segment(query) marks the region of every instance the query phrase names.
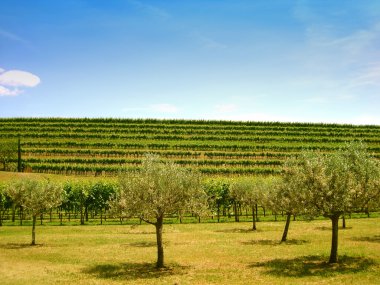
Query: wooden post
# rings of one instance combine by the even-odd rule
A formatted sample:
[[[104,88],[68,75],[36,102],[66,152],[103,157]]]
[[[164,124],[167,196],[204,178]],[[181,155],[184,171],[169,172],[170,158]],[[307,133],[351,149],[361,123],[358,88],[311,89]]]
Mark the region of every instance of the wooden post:
[[[18,138],[18,168],[17,166],[18,172],[22,172],[22,167],[21,152],[21,145],[20,138]]]

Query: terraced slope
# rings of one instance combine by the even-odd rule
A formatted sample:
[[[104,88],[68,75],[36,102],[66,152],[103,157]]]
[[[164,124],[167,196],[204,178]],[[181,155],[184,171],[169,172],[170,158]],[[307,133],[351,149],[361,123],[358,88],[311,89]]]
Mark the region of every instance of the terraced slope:
[[[147,152],[159,154],[164,160],[171,160],[188,167],[197,168],[205,174],[270,174],[280,172],[284,159],[306,148],[319,149],[326,152],[333,151],[351,140],[361,140],[367,144],[370,150],[376,157],[380,159],[380,126],[363,126],[322,124],[208,121],[184,120],[124,119],[75,119],[53,118],[2,118],[0,122],[0,141],[21,139],[24,171],[82,175],[114,175],[122,168],[135,169],[139,166],[142,156]]]

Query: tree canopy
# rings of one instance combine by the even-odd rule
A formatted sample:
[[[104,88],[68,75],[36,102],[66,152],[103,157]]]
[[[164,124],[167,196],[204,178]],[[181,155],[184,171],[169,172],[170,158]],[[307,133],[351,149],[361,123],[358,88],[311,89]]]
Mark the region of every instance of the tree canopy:
[[[58,206],[62,203],[63,195],[63,188],[60,184],[54,183],[49,180],[41,180],[29,179],[23,178],[25,179],[19,179],[11,182],[7,187],[6,193],[16,204],[22,207],[30,213],[33,219],[32,236],[32,245],[35,245],[35,230],[36,220],[37,216],[41,214],[45,211]]]
[[[335,153],[329,154],[312,151],[306,151],[300,154],[289,167],[292,182],[290,190],[294,191],[298,190],[303,192],[305,212],[312,216],[322,215],[332,220],[332,243],[329,263],[333,263],[337,262],[338,235],[338,222],[339,218],[342,214],[361,209],[368,206],[371,200],[378,199],[379,191],[376,185],[380,175],[380,169],[378,163],[371,157],[363,143],[351,142]]]
[[[162,230],[164,216],[170,214],[174,214],[185,210],[190,212],[199,211],[200,208],[205,208],[207,203],[207,196],[201,186],[201,177],[199,173],[188,170],[171,162],[164,162],[160,161],[159,157],[154,155],[147,155],[143,161],[141,170],[133,172],[127,172],[120,175],[119,182],[119,191],[115,199],[110,203],[114,210],[126,217],[131,217],[136,216],[142,220],[156,227],[157,247],[158,256],[157,261],[157,267],[164,267],[164,257],[162,239]]]

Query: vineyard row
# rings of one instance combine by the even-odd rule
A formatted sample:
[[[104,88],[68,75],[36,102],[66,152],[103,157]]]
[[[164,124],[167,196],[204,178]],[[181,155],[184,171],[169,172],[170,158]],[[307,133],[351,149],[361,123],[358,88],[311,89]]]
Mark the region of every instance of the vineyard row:
[[[62,132],[58,133],[42,132],[24,132],[21,136],[16,133],[0,133],[3,138],[16,138],[20,137],[23,139],[33,138],[54,139],[78,139],[82,140],[89,139],[118,140],[152,140],[175,141],[210,141],[247,142],[266,143],[279,142],[288,143],[292,142],[307,143],[344,143],[351,140],[359,139],[364,142],[369,144],[380,143],[380,139],[379,136],[370,138],[360,137],[359,138],[355,137],[324,137],[296,136],[292,137],[272,136],[225,136],[217,135],[213,136],[207,135],[200,136],[160,135],[136,135],[93,133],[68,133]]]
[[[379,137],[380,131],[376,129],[370,130],[343,130],[335,131],[327,129],[319,130],[308,129],[303,131],[296,129],[255,129],[249,130],[227,129],[200,129],[196,128],[150,127],[140,128],[142,127],[127,126],[123,126],[119,128],[107,127],[96,127],[98,128],[80,126],[72,127],[55,127],[37,126],[33,127],[27,126],[3,126],[0,127],[0,134],[12,137],[20,134],[31,133],[29,134],[38,133],[59,134],[63,133],[68,134],[91,134],[95,133],[108,134],[131,134],[146,135],[150,134],[181,135],[199,135],[226,136],[230,135],[247,136],[290,136],[297,137],[301,136],[314,137],[338,137],[349,138],[353,137],[364,138]]]

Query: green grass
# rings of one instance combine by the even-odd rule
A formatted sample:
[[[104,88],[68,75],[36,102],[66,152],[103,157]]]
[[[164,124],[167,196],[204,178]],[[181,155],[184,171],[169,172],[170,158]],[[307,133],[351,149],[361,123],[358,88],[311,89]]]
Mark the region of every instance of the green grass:
[[[339,251],[340,263],[333,265],[327,264],[331,234],[329,221],[321,220],[310,222],[297,221],[291,223],[288,243],[279,244],[284,222],[259,222],[257,232],[249,231],[251,223],[191,224],[164,224],[165,257],[167,266],[164,270],[155,270],[156,251],[154,227],[150,225],[134,226],[127,225],[81,226],[37,226],[37,246],[29,246],[31,239],[31,226],[6,226],[0,228],[0,265],[1,284],[239,284],[380,284],[380,218],[346,220],[348,228],[339,232]]]

